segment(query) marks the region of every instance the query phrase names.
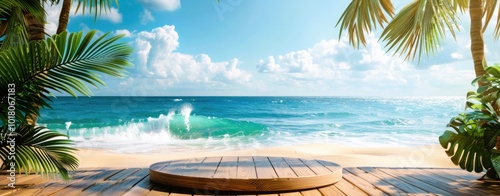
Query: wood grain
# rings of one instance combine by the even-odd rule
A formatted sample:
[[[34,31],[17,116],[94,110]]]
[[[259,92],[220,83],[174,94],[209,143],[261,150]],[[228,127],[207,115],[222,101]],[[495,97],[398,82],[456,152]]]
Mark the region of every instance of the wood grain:
[[[150,178],[152,181],[170,186],[188,188],[199,190],[242,191],[256,193],[263,193],[281,191],[291,191],[309,189],[325,186],[333,184],[341,179],[341,171],[340,166],[336,165],[340,169],[334,169],[333,172],[320,163],[315,160],[303,160],[296,158],[269,157],[257,156],[251,157],[245,156],[238,157],[208,157],[200,164],[196,164],[196,176],[189,175],[181,175],[187,165],[191,163],[199,163],[199,160],[193,162],[193,159],[177,160],[171,162],[170,165],[163,167],[158,164],[153,164],[150,170]],[[311,169],[312,167],[318,174]]]
[[[362,168],[344,168],[343,177],[338,183],[317,188],[294,191],[284,191],[275,190],[276,186],[286,186],[286,183],[273,181],[265,181],[261,184],[253,182],[255,187],[274,191],[265,193],[253,192],[223,192],[188,189],[181,189],[150,182],[149,168],[124,169],[108,168],[101,168],[85,169],[75,172],[72,180],[63,181],[59,178],[48,178],[44,176],[36,175],[24,176],[18,180],[24,183],[29,187],[21,187],[14,189],[6,189],[0,190],[0,195],[24,196],[63,195],[74,195],[92,190],[91,194],[106,195],[124,195],[128,196],[161,195],[213,195],[218,192],[218,195],[270,195],[274,196],[283,195],[340,195],[450,195],[498,195],[500,188],[499,184],[481,182],[477,180],[482,174],[471,173],[458,169],[408,168],[381,168],[366,167]],[[252,157],[238,157],[237,161],[238,165],[237,171],[241,171],[239,165],[248,165],[248,168],[254,168],[246,174],[255,174],[255,166]],[[280,168],[276,162],[280,158],[274,157],[267,157],[274,169]],[[216,185],[225,186],[233,186],[233,181],[216,182]],[[244,173],[238,173],[236,178],[243,177],[249,177]],[[221,159],[213,161],[218,163],[215,167],[220,167],[222,157]],[[190,165],[184,168],[190,168],[195,165]],[[450,194],[439,194],[443,191]],[[157,165],[157,169],[165,168]],[[319,161],[323,165],[327,164]]]

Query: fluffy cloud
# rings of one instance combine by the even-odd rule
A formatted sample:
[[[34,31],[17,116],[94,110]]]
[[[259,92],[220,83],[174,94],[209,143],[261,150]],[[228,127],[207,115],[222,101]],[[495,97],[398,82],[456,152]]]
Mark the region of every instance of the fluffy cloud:
[[[394,58],[386,54],[373,36],[368,39],[367,47],[358,51],[353,50],[347,43],[345,39],[339,41],[334,39],[328,41],[324,40],[316,44],[311,48],[305,50],[295,51],[282,55],[276,57],[270,56],[265,59],[261,59],[257,65],[257,71],[264,73],[269,73],[285,75],[297,78],[320,79],[334,79],[350,71],[371,71],[375,70],[394,71],[409,70],[410,66],[402,60],[398,58]],[[372,78],[373,73],[365,72],[368,78]],[[380,71],[376,73],[384,73]]]
[[[140,0],[141,4],[145,7],[150,9],[162,11],[173,11],[178,9],[181,7],[180,0]]]
[[[121,23],[122,21],[122,14],[120,13],[119,12],[117,8],[111,8],[111,9],[106,11],[105,13],[100,16],[99,17],[99,18],[107,20],[113,23]]]
[[[154,21],[155,19],[151,12],[151,11],[147,10],[149,9],[144,9],[144,11],[140,13],[139,12],[139,17],[141,20],[141,24],[145,24],[150,21]]]
[[[175,51],[179,45],[178,41],[179,37],[174,26],[165,25],[165,26],[156,28],[151,31],[144,31],[137,33],[135,41],[136,55],[136,66],[142,76],[150,78],[155,78],[158,85],[166,87],[178,84],[193,84],[211,86],[223,86],[229,83],[244,83],[249,81],[251,77],[250,74],[238,68],[239,60],[233,59],[229,61],[219,62],[214,62],[207,54],[193,55],[179,53]]]
[[[119,29],[121,30],[116,30],[115,33],[116,35],[121,34],[122,34],[126,37],[132,37],[134,36],[133,32],[128,31],[130,30],[124,29]]]
[[[424,66],[423,65],[415,66],[397,57],[386,53],[384,49],[378,42],[377,38],[372,35],[367,39],[367,46],[359,50],[353,49],[346,39],[336,40],[324,40],[305,50],[294,51],[281,55],[268,57],[259,61],[256,66],[260,76],[270,84],[268,90],[286,87],[297,92],[306,92],[314,94],[353,95],[401,95],[405,96],[412,95],[435,95],[458,94],[466,92],[470,86],[470,82],[474,77],[471,64],[463,62],[464,57],[457,54],[450,54],[453,59],[449,58],[445,63],[436,63]],[[284,91],[280,93],[291,93]]]

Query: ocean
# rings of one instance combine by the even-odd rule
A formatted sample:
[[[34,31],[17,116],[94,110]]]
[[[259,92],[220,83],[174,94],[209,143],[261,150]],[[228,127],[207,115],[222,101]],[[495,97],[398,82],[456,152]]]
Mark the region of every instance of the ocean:
[[[51,104],[54,109],[42,109],[38,124],[69,135],[75,142],[77,147],[103,149],[126,153],[151,152],[173,152],[213,150],[238,150],[315,143],[332,143],[359,147],[418,146],[438,144],[438,137],[447,129],[446,125],[453,116],[464,111],[465,98],[461,97],[378,98],[356,97],[90,97],[56,97]]]

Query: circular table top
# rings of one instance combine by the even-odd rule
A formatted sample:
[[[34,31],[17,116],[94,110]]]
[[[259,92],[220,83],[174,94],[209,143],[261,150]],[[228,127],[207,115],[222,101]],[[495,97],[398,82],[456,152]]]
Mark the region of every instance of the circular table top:
[[[239,191],[256,193],[300,190],[316,188],[333,184],[339,181],[342,177],[342,168],[337,164],[328,161],[297,158],[281,157],[249,156],[221,156],[217,157],[205,157],[159,162],[150,166],[150,178],[152,181],[170,186],[204,190],[233,191]]]

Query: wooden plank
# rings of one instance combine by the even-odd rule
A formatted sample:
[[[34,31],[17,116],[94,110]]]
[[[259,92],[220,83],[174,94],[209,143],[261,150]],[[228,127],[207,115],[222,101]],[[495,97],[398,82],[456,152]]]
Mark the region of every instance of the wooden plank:
[[[218,178],[235,179],[237,176],[237,171],[238,157],[232,156],[224,156],[221,161],[213,177],[214,178]]]
[[[297,176],[287,163],[282,157],[268,157],[276,173],[279,178],[296,178]]]
[[[184,168],[180,168],[180,171],[177,172],[178,175],[189,176],[197,176],[198,171],[199,167],[203,164],[206,158],[207,157],[196,157],[198,158],[193,158],[189,160],[189,162]]]
[[[358,168],[366,172],[368,172],[377,177],[381,180],[385,181],[406,192],[412,194],[417,194],[428,193],[428,192],[424,190],[413,185],[395,178],[375,168],[367,167],[361,167],[363,168]]]
[[[442,195],[455,195],[460,193],[454,192],[449,192],[445,190],[436,187],[419,180],[412,177],[412,175],[407,175],[400,173],[396,172],[398,171],[394,169],[392,169],[387,172],[387,170],[383,168],[376,169],[383,172],[394,178],[399,179],[408,183],[425,191],[429,193],[436,193]],[[418,175],[419,174],[415,174],[413,175]]]
[[[342,173],[342,167],[340,165],[330,162],[322,160],[315,160],[329,170],[334,173],[339,172],[337,173]]]
[[[52,182],[53,181],[48,179],[50,178],[44,178],[42,177],[40,181],[34,182],[33,181],[33,185],[26,187],[24,187],[20,189],[16,189],[16,191],[7,193],[2,193],[4,192],[0,191],[0,195],[2,196],[6,196],[25,195],[33,195],[37,190],[38,192],[39,188],[34,188],[38,186],[36,185],[46,184],[50,182]]]
[[[319,190],[315,189],[310,190],[302,191],[300,193],[304,196],[321,196],[322,194]]]
[[[160,162],[152,164],[149,168],[151,169],[149,170],[163,171],[161,170],[170,165],[171,161],[166,161],[164,162]]]
[[[332,185],[336,187],[345,194],[347,195],[366,196],[368,195],[360,189],[354,185],[344,180],[342,180]]]
[[[257,173],[257,179],[271,179],[278,178],[278,177],[269,160],[267,157],[253,157]]]
[[[342,175],[344,180],[353,184],[358,188],[364,192],[370,195],[376,196],[380,196],[387,195],[370,182],[349,172],[344,172]]]
[[[104,180],[105,179],[123,170],[106,170],[108,171],[104,171],[97,174],[84,179],[83,180],[70,185],[61,190],[54,194],[54,196],[60,196],[75,195],[80,193],[85,189],[93,185],[94,184]]]
[[[466,171],[459,169],[443,169],[439,171],[445,174],[447,174],[443,176],[448,178],[448,177],[457,181],[474,181],[480,178],[481,175],[477,176],[473,175],[471,175],[475,173],[470,173]],[[483,172],[482,174],[484,174]]]
[[[330,174],[331,172],[330,170],[321,164],[316,160],[300,159],[299,160],[301,161],[308,167],[317,175],[323,175]]]
[[[114,185],[103,192],[102,191],[102,195],[122,195],[142,180],[148,175],[149,171],[147,168],[143,168],[139,170],[139,171],[128,177],[124,180]]]
[[[238,157],[237,176],[238,179],[256,179],[257,177],[257,175],[254,162],[253,163],[253,158],[248,156],[241,156],[239,157]]]
[[[15,188],[13,188],[6,186],[2,189],[0,191],[0,196],[6,196],[4,195],[14,194],[19,195],[19,192],[36,184],[41,183],[44,181],[48,181],[48,177],[46,175],[45,177],[41,175],[23,175],[23,178],[16,179]]]
[[[191,196],[191,194],[187,194],[177,193],[170,193],[169,196]]]
[[[80,193],[77,195],[85,196],[102,195],[102,192],[109,188],[128,177],[129,176],[135,173],[140,169],[136,168],[130,168],[128,169],[122,170],[121,172],[117,173],[112,176],[108,178],[104,179],[104,181],[97,182],[84,190]]]
[[[194,159],[184,159],[182,160],[174,160],[170,162],[168,166],[167,165],[162,169],[156,170],[158,171],[167,173],[177,175],[179,175],[179,171],[180,172],[188,168],[185,167]]]
[[[315,176],[317,175],[298,158],[284,158],[285,161],[295,173],[298,177],[302,178],[303,177],[308,177]]]
[[[8,194],[8,196],[25,195],[38,195],[35,193],[40,192],[40,190],[52,184],[59,182],[59,183],[63,183],[63,180],[59,177],[55,177],[44,175],[40,175],[41,177],[41,181],[39,181],[33,182],[33,185],[25,188],[20,189],[15,192]],[[72,179],[70,179],[70,181],[77,180],[83,178],[85,171],[84,173],[85,170],[81,171],[76,171],[72,172]]]
[[[39,176],[36,174],[27,175],[25,174],[20,174],[16,172],[15,176],[14,177],[17,185],[18,183],[18,182],[26,178],[32,179],[34,176]],[[7,186],[10,182],[10,175],[2,175],[0,178],[0,186],[3,187],[7,187]]]
[[[144,178],[136,184],[131,188],[124,193],[123,196],[143,196],[148,194],[152,188],[153,187],[151,182],[150,181],[149,176],[147,176]]]
[[[165,192],[156,190],[152,190],[145,195],[147,196],[169,196],[170,194],[169,192]]]
[[[489,193],[488,190],[494,188],[492,187],[488,187],[484,185],[487,184],[477,180],[465,180],[456,176],[449,174],[450,170],[448,169],[444,170],[430,169],[422,169],[424,170],[431,173],[434,178],[439,179],[451,185],[459,188],[455,188],[461,191],[462,191],[470,193],[486,195],[490,195],[490,191]],[[496,190],[500,191],[499,189]]]
[[[332,195],[333,196],[344,196],[345,194],[336,187],[334,185],[330,185],[330,186],[319,188],[318,189],[323,195],[328,196]]]
[[[35,195],[40,196],[51,195],[58,191],[63,189],[66,187],[71,185],[82,181],[92,176],[97,175],[103,171],[101,171],[92,170],[78,175],[73,177],[73,179],[66,182],[62,181],[58,181],[53,183],[49,183],[45,185],[40,186],[36,185],[35,188],[38,186],[38,190],[32,195]]]
[[[222,157],[208,157],[204,160],[203,165],[199,166],[198,169],[197,176],[207,178],[212,178],[212,177],[215,173],[219,164],[222,159]]]
[[[463,195],[464,192],[457,191],[454,187],[442,182],[434,179],[428,175],[431,173],[427,173],[422,170],[396,169],[388,169],[380,168],[379,170],[384,172],[390,175],[406,181],[413,184],[418,187],[430,192],[445,195]]]
[[[280,193],[279,196],[301,196],[303,195],[299,192],[290,192],[286,193]]]
[[[402,195],[406,194],[404,191],[390,184],[385,181],[381,180],[377,177],[368,172],[366,172],[358,168],[344,168],[345,172],[344,173],[348,172],[356,176],[369,182],[378,189],[389,195]]]

